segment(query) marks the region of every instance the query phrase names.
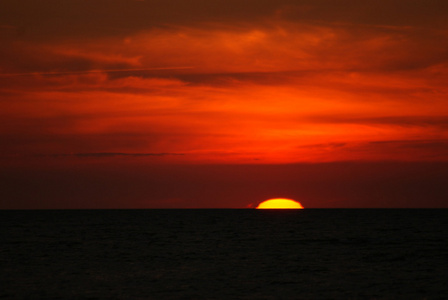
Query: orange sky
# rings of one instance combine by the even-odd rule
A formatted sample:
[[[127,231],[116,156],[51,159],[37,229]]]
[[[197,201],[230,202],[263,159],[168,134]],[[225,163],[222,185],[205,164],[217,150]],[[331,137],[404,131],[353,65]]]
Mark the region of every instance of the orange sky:
[[[393,24],[380,18],[374,24],[347,20],[308,20],[289,16],[303,9],[313,10],[299,1],[297,5],[279,4],[258,17],[224,20],[208,18],[176,23],[167,16],[167,22],[134,28],[125,34],[105,31],[102,36],[81,35],[57,33],[30,28],[18,29],[27,22],[19,18],[1,24],[2,38],[7,44],[1,63],[1,107],[3,147],[5,154],[134,153],[183,153],[182,160],[198,162],[281,162],[402,159],[409,160],[447,160],[448,66],[447,62],[448,28],[433,24],[412,24],[420,20]],[[53,25],[67,26],[61,19],[66,10],[41,8],[41,20],[33,20],[39,25],[48,14]],[[127,5],[145,8],[145,4],[134,1],[120,1]],[[79,13],[93,8],[86,5]],[[86,22],[79,16],[75,21]]]
[[[59,161],[63,158],[81,160],[122,157],[150,163],[237,164],[315,163],[345,161],[448,161],[448,6],[441,1],[378,1],[373,4],[350,0],[342,1],[228,1],[137,1],[127,0],[57,1],[5,0],[0,5],[0,106],[0,144],[3,164],[34,158]]]

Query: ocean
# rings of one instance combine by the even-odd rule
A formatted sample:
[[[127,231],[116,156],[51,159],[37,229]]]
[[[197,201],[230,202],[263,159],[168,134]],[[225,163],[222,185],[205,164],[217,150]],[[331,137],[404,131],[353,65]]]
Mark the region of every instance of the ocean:
[[[308,209],[300,210],[202,209],[174,210],[1,210],[0,283],[0,298],[9,299],[255,299],[448,299],[448,210],[438,209]]]

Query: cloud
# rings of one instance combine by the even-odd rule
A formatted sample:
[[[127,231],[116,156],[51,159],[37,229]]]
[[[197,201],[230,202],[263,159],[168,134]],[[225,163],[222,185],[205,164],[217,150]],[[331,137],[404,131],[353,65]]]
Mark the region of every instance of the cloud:
[[[430,116],[413,115],[411,116],[392,116],[370,117],[348,116],[332,116],[316,117],[311,119],[316,121],[332,123],[336,124],[340,123],[353,124],[380,125],[390,126],[411,127],[434,127],[442,129],[446,129],[448,126],[448,116],[443,116],[438,115]]]
[[[346,160],[353,158],[367,160],[402,158],[401,152],[395,147],[392,152],[387,148],[368,144],[369,141],[407,139],[412,140],[420,136],[442,140],[446,135],[446,117],[434,114],[434,105],[443,105],[443,92],[438,96],[430,94],[433,99],[425,98],[425,90],[420,97],[423,101],[414,100],[410,107],[408,98],[400,94],[359,93],[348,85],[341,87],[333,77],[326,78],[328,84],[323,86],[321,74],[303,78],[302,83],[289,77],[289,81],[263,84],[254,79],[250,81],[237,81],[227,85],[190,84],[177,79],[128,77],[112,79],[100,73],[45,77],[9,78],[9,86],[16,93],[5,94],[0,103],[4,109],[0,112],[3,122],[0,131],[3,151],[12,153],[186,153],[185,160],[224,161],[254,161],[265,162]],[[405,80],[373,81],[364,79],[365,84],[396,86],[397,90],[415,89]],[[434,148],[434,153],[443,158],[439,149]],[[423,159],[422,152],[413,157]],[[429,146],[425,151],[425,156],[430,155]],[[355,77],[353,85],[360,81]],[[393,115],[401,110],[402,115]],[[18,90],[23,86],[27,87],[22,91]],[[380,96],[385,98],[373,99]]]
[[[392,148],[392,147],[404,149],[428,149],[432,150],[436,148],[440,150],[445,150],[443,151],[448,152],[448,140],[395,140],[391,141],[372,141],[367,144],[376,147],[388,147]]]
[[[299,146],[299,148],[318,148],[335,149],[345,147],[349,145],[348,143],[344,143],[340,142],[339,143],[335,142],[334,143],[330,143],[314,144]]]
[[[28,28],[22,36],[1,38],[0,61],[0,135],[4,151],[10,153],[185,153],[187,158],[224,161],[224,156],[259,162],[284,162],[347,159],[356,152],[359,159],[376,159],[388,156],[370,141],[446,139],[447,120],[442,112],[447,111],[448,49],[448,31],[442,19],[444,3],[429,1],[420,11],[418,2],[410,1],[405,7],[397,1],[367,3],[345,0],[342,5],[333,1],[205,1],[201,0],[165,2],[155,1],[94,0],[90,1],[4,1],[0,5],[0,16],[9,27],[1,29]],[[423,14],[432,13],[432,19]]]
[[[355,157],[360,154],[365,157],[375,157],[379,160],[418,161],[445,160],[448,155],[448,139],[430,140],[426,140],[394,140],[372,141],[364,143],[355,143],[345,151],[353,153]]]
[[[169,26],[157,27],[142,27],[123,36],[106,35],[93,38],[87,35],[67,38],[45,40],[25,39],[14,41],[5,41],[5,46],[0,51],[0,73],[9,75],[16,74],[41,74],[54,75],[77,74],[92,72],[106,72],[113,78],[131,76],[150,77],[155,75],[160,76],[175,77],[195,83],[201,80],[210,82],[210,76],[222,81],[252,79],[256,77],[273,78],[289,73],[287,77],[294,77],[293,73],[376,72],[410,72],[416,70],[423,70],[446,63],[448,58],[446,37],[448,30],[407,26],[375,26],[371,25],[359,26],[349,23],[322,23],[305,20],[287,20],[273,17],[261,19],[243,19],[238,23],[228,23],[224,20],[205,24],[200,22],[185,24],[173,23]],[[154,74],[154,70],[166,70],[165,74]],[[274,6],[266,5],[267,10],[275,12]],[[166,22],[170,23],[168,16]]]
[[[125,73],[134,75],[143,72],[151,71],[168,70],[177,70],[190,69],[193,67],[162,67],[158,68],[154,68],[132,69],[114,69],[116,70],[111,69],[93,70],[78,71],[56,72],[58,71],[50,72],[40,72],[18,73],[0,73],[0,77],[28,76],[44,75],[53,76],[69,75],[86,74],[90,74],[99,73],[103,74],[120,73]],[[129,78],[129,75],[125,76]]]
[[[36,74],[37,75],[51,75],[92,72],[98,70],[114,70],[141,69],[137,57],[127,57],[123,55],[112,53],[90,51],[86,51],[83,47],[66,45],[63,43],[58,44],[52,43],[47,44],[22,41],[23,42],[10,42],[4,43],[8,46],[0,49],[0,57],[1,75],[6,76]]]
[[[54,0],[42,0],[38,2],[31,0],[5,0],[0,3],[0,19],[10,26],[22,27],[26,37],[34,39],[50,39],[82,37],[125,36],[140,31],[157,27],[182,26],[192,26],[209,23],[235,24],[247,22],[255,23],[264,20],[283,20],[302,23],[317,22],[330,24],[341,23],[382,26],[423,26],[441,28],[447,25],[447,4],[443,1],[434,0],[422,2],[417,0],[403,2],[399,0],[361,2],[353,0],[334,1],[330,0],[269,0],[261,2],[254,0],[239,1],[235,0],[219,0],[211,2],[206,0],[142,1],[116,0],[92,0],[88,1],[66,0],[62,2]]]
[[[53,157],[67,157],[90,158],[99,158],[118,157],[122,156],[123,157],[150,157],[155,156],[157,157],[175,155],[186,155],[183,153],[113,153],[103,152],[100,152],[96,153],[73,153],[42,155],[38,155],[36,156]]]
[[[35,22],[34,30],[43,30],[40,36],[49,38],[26,38],[5,42],[6,47],[2,48],[0,65],[3,73],[53,72],[58,73],[100,70],[194,67],[192,74],[203,74],[302,71],[335,71],[403,71],[427,68],[447,61],[447,26],[421,27],[417,24],[388,26],[384,11],[389,12],[396,19],[403,15],[403,20],[415,20],[411,16],[420,16],[419,11],[429,9],[434,17],[443,13],[441,2],[430,2],[422,8],[412,1],[405,6],[394,1],[369,4],[346,0],[344,7],[333,1],[268,1],[263,3],[248,1],[243,3],[214,1],[213,5],[203,1],[175,1],[176,5],[159,2],[113,1],[107,2],[108,13],[101,12],[103,0],[84,2],[70,0],[56,5],[53,1],[45,0],[37,4],[33,1],[2,1],[6,11],[14,12],[4,16],[11,23],[21,21],[26,13],[30,23]],[[360,24],[367,14],[372,15],[377,22]],[[69,30],[80,30],[72,36],[66,33],[61,37],[57,30]],[[114,34],[113,26],[124,28],[125,34]],[[93,26],[98,30],[88,30],[82,26]],[[372,14],[372,8],[377,10],[379,14]]]
[[[406,161],[445,161],[448,154],[448,139],[434,139],[406,140],[382,140],[360,141],[339,142],[314,144],[297,147],[297,154],[307,155],[313,161]]]
[[[283,18],[297,21],[302,20],[350,24],[384,26],[382,27],[405,26],[417,26],[442,27],[447,25],[446,19],[448,6],[445,1],[431,0],[423,3],[417,0],[411,0],[404,3],[400,0],[382,1],[367,1],[345,0],[340,1],[324,0],[302,0],[300,1],[282,1],[283,6],[278,12]]]

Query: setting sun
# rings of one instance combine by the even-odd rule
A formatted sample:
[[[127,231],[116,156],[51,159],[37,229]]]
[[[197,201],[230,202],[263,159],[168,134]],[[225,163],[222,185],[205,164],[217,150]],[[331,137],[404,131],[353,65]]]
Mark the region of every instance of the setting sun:
[[[290,199],[280,198],[276,198],[274,199],[270,199],[265,201],[261,203],[257,206],[257,209],[303,209],[304,207],[298,202]]]

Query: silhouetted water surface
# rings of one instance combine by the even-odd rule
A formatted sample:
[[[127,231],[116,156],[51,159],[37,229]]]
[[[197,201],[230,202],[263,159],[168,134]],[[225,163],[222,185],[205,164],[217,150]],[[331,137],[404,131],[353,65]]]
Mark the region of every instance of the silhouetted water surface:
[[[61,297],[67,299],[90,298],[141,299],[444,299],[448,294],[447,278],[448,264],[448,210],[318,210],[102,210],[0,211],[2,245],[0,249],[1,283],[0,297],[18,299],[52,298]]]

